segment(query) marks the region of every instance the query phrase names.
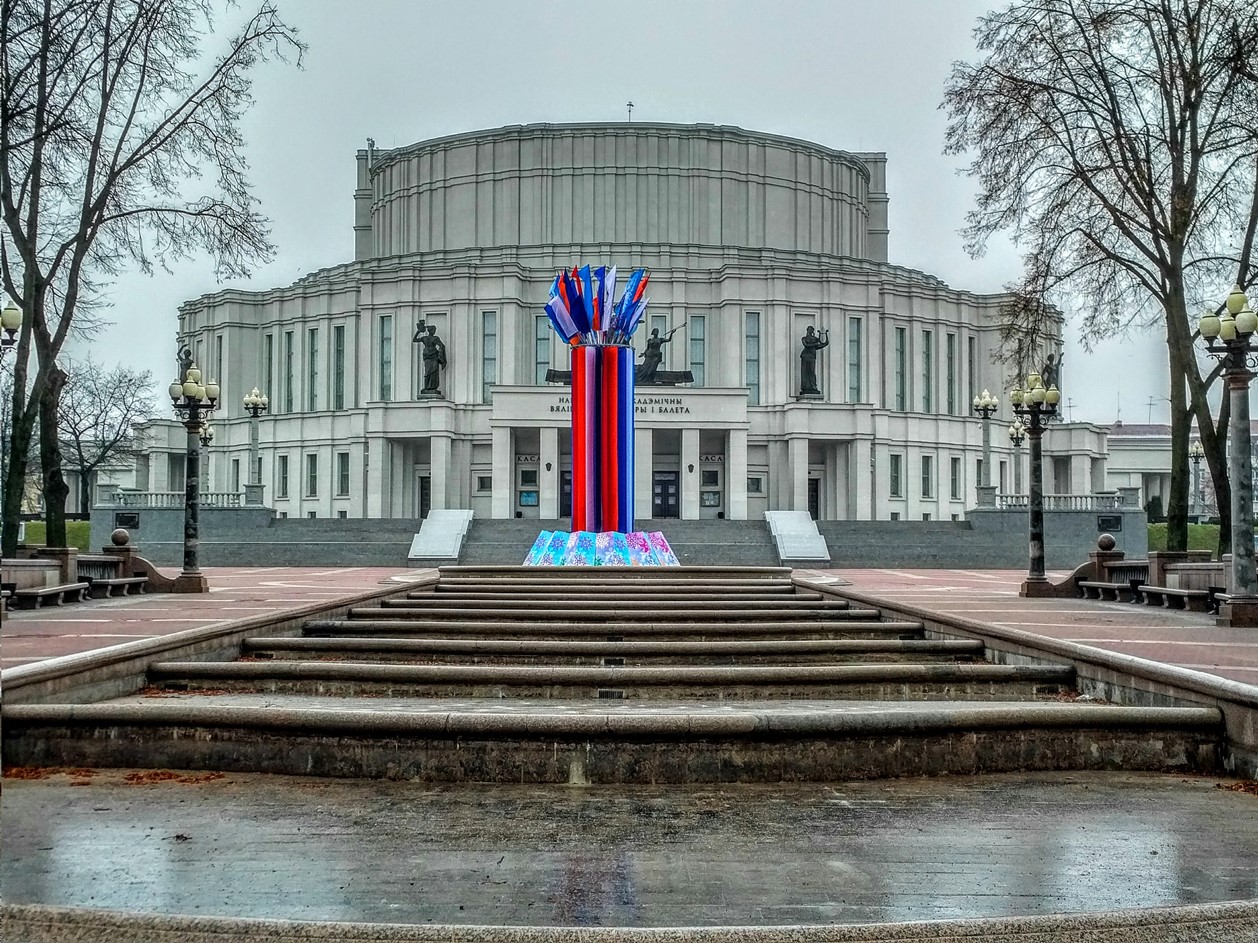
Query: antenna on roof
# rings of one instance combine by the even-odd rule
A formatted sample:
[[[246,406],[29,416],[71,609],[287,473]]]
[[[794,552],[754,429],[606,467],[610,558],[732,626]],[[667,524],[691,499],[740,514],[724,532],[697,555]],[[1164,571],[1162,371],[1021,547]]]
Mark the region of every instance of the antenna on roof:
[[[626,105],[628,112],[628,121],[631,122],[632,120],[632,111],[634,107],[634,103],[630,100]]]
[[[367,140],[368,162],[368,167],[371,168],[374,164],[374,157],[375,143],[374,138],[368,136]]]

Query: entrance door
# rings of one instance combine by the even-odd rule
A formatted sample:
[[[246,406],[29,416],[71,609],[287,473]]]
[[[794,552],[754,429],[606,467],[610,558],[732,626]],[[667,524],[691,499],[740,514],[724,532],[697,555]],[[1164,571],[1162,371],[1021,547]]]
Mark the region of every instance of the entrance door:
[[[818,478],[809,478],[808,483],[808,507],[810,515],[813,520],[818,520],[820,517],[820,490],[821,480]]]
[[[564,518],[568,518],[572,516],[572,473],[569,469],[568,471],[562,471],[560,475],[560,490],[559,517]]]
[[[679,514],[679,471],[655,471],[653,475],[653,485],[652,518],[677,518]]]
[[[431,477],[426,475],[419,477],[419,515],[421,519],[426,518],[431,508]]]

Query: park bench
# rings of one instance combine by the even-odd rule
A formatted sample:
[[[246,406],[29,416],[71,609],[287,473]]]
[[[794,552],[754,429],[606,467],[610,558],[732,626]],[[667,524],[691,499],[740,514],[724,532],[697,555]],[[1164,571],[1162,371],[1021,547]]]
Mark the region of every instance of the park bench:
[[[13,596],[15,604],[31,603],[30,608],[38,609],[45,600],[52,600],[54,605],[60,605],[64,602],[67,595],[71,597],[71,601],[84,601],[91,584],[86,582],[67,584],[21,588],[13,590]]]
[[[1205,612],[1218,612],[1217,592],[1213,589],[1195,589],[1140,585],[1139,590],[1147,605],[1175,609]]]
[[[120,572],[122,563],[120,558],[104,554],[96,555],[80,554],[77,559],[77,573],[79,580],[90,583],[90,595],[94,598],[112,597],[115,590],[121,590],[120,595],[129,595],[133,589],[138,593],[144,593],[148,580],[144,575],[124,575]]]
[[[1148,580],[1149,568],[1147,561],[1118,561],[1104,565],[1103,579],[1095,580],[1077,580],[1076,585],[1083,597],[1103,600],[1141,602],[1140,587]]]

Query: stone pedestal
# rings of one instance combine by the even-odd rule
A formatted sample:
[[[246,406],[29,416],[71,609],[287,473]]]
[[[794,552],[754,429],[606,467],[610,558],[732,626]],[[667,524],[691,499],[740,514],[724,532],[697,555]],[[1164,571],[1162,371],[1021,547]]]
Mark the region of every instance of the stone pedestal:
[[[264,485],[260,483],[256,484],[248,483],[244,485],[244,502],[245,506],[254,507],[262,506],[264,501]]]
[[[976,490],[977,492],[977,507],[995,507],[995,498],[997,491],[997,487],[993,485],[979,485]]]
[[[78,583],[77,562],[78,548],[43,547],[37,555],[41,558],[57,561],[59,568],[59,577],[61,584]]]
[[[1221,605],[1216,621],[1216,625],[1240,628],[1258,628],[1258,597],[1233,597],[1230,601]]]
[[[208,593],[208,583],[204,575],[200,573],[190,574],[181,573],[173,582],[170,591],[174,593]]]

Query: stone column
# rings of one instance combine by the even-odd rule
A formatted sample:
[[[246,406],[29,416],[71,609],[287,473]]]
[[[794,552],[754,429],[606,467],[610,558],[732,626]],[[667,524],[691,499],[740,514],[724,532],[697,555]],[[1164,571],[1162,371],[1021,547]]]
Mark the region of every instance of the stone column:
[[[747,431],[743,429],[731,429],[728,433],[726,457],[726,494],[727,518],[735,520],[746,520],[748,515],[747,476]]]
[[[554,427],[543,427],[539,429],[540,437],[539,500],[539,515],[542,519],[551,520],[559,517],[559,490],[560,474],[559,429]]]
[[[681,433],[680,478],[680,515],[682,520],[694,520],[700,517],[700,486],[701,474],[699,456],[699,446],[700,436],[698,428],[682,428]]]
[[[877,496],[873,488],[862,488],[859,483],[868,480],[873,463],[874,445],[871,439],[857,439],[847,444],[853,461],[849,467],[848,488],[849,498],[847,503],[852,520],[874,520],[876,515],[876,502]]]
[[[391,458],[388,440],[382,436],[368,438],[369,450],[369,459],[366,471],[367,518],[382,518],[386,516],[387,491],[389,478],[388,467]],[[290,495],[295,490],[290,469]]]
[[[653,507],[653,429],[636,426],[635,431],[635,518],[641,522],[651,519]]]
[[[809,439],[802,437],[793,437],[788,440],[788,462],[791,484],[790,510],[808,510],[808,465]]]
[[[444,435],[434,435],[429,438],[430,450],[430,483],[431,487],[430,510],[443,510],[449,508],[449,471],[451,464],[451,439]]]
[[[512,444],[512,430],[507,426],[492,427],[492,484],[491,517],[495,519],[512,518],[515,459]]]

